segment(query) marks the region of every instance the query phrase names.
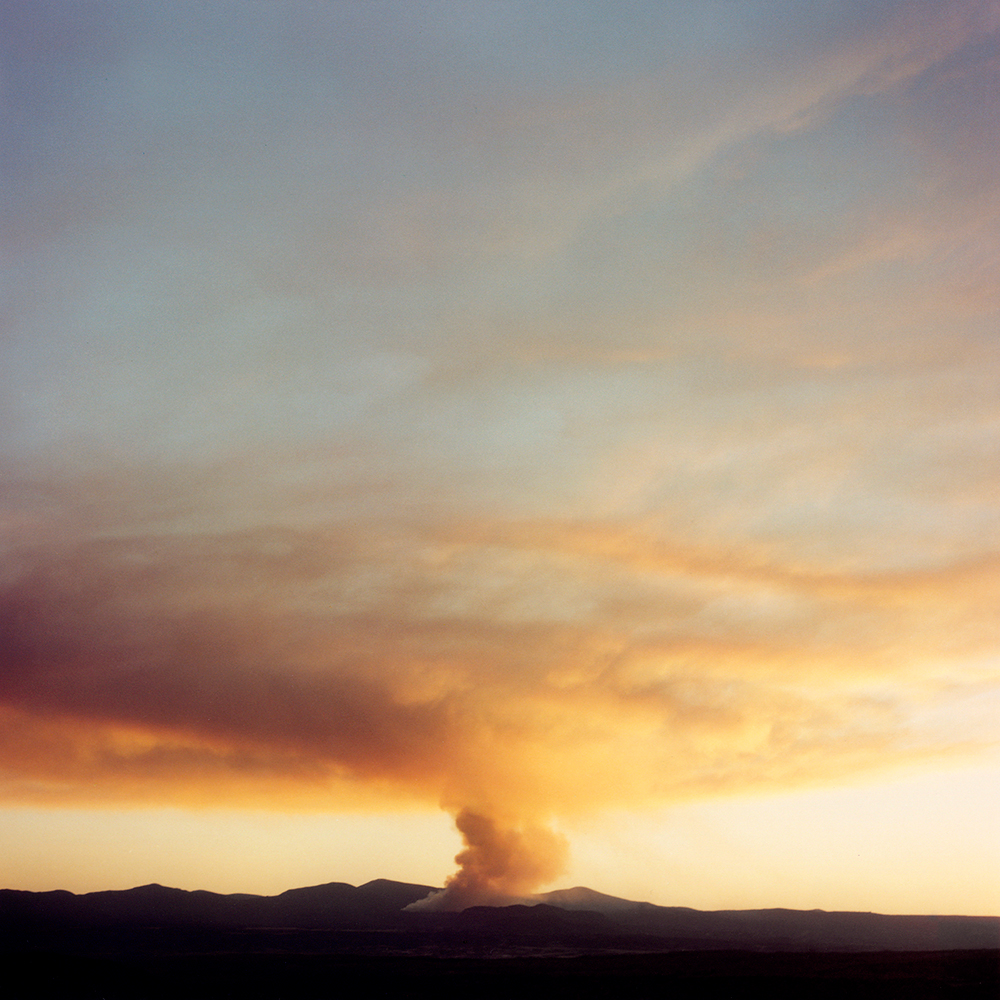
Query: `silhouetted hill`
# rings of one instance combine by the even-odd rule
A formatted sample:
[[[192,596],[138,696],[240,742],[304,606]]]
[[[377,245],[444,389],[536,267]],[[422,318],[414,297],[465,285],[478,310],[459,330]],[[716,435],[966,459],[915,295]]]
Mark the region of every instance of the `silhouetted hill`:
[[[608,914],[655,908],[654,904],[628,900],[598,892],[588,888],[578,886],[572,888],[559,890],[538,894],[535,898],[541,902],[569,910],[590,910]]]
[[[340,928],[394,925],[403,907],[433,892],[433,887],[377,880],[357,888],[341,882],[293,889],[272,897],[247,894],[219,894],[200,890],[191,892],[154,884],[118,891],[105,891],[76,895],[63,891],[36,893],[14,890],[0,890],[0,928],[64,925],[107,926],[111,925],[142,926]]]
[[[327,997],[348,988],[385,996],[487,997],[571,995],[576,1000],[623,994],[631,997],[712,998],[759,995],[775,1000],[804,998],[997,1000],[1000,995],[1000,918],[948,916],[898,916],[775,909],[707,912],[624,900],[581,887],[543,894],[534,905],[476,906],[457,912],[405,910],[434,887],[379,880],[358,887],[338,882],[289,890],[276,896],[183,891],[154,884],[123,891],[89,893],[0,891],[0,966],[5,1000],[72,997],[76,1000],[195,1000]]]
[[[624,900],[581,887],[542,894],[534,905],[474,906],[457,913],[408,911],[404,908],[434,891],[433,887],[377,879],[359,887],[337,882],[293,889],[274,896],[189,891],[152,884],[127,890],[88,893],[0,891],[0,932],[8,949],[15,933],[20,941],[44,938],[53,943],[61,934],[76,933],[78,941],[102,931],[115,931],[117,941],[165,941],[164,932],[239,933],[241,947],[267,933],[326,932],[323,948],[417,947],[431,952],[440,943],[454,949],[461,940],[483,942],[491,937],[521,945],[561,942],[587,952],[613,948],[640,951],[747,949],[758,951],[917,951],[1000,948],[1000,918],[951,916],[902,916],[865,913],[785,910],[703,911]],[[357,936],[365,932],[379,932],[381,936],[370,940]]]
[[[433,891],[433,887],[393,882],[386,880],[375,880],[357,888],[341,882],[289,890],[275,897],[265,898],[244,912],[244,919],[252,916],[252,923],[267,926],[308,927],[381,927],[395,924],[404,907],[424,897]]]

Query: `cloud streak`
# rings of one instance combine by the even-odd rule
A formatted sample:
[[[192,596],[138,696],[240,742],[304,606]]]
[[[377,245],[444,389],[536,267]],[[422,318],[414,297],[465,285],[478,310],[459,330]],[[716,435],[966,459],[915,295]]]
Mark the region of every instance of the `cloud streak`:
[[[0,603],[4,647],[0,689],[5,725],[3,797],[12,802],[60,804],[219,804],[324,810],[439,805],[454,811],[468,844],[455,881],[435,906],[457,906],[525,893],[558,872],[564,854],[545,823],[612,807],[643,807],[728,792],[803,787],[979,750],[990,743],[989,729],[958,728],[963,705],[1000,689],[997,671],[980,671],[976,688],[962,662],[990,654],[996,617],[996,561],[879,575],[816,572],[657,542],[619,526],[546,522],[442,525],[346,525],[324,530],[254,530],[216,535],[144,535],[14,550]],[[943,705],[944,721],[923,722],[922,712]]]
[[[354,785],[381,787],[390,800],[401,796],[474,810],[522,813],[525,820],[611,805],[657,802],[729,785],[824,781],[841,769],[890,766],[938,749],[938,736],[909,727],[918,690],[942,672],[945,659],[988,652],[995,609],[996,562],[869,578],[738,563],[731,553],[691,554],[626,533],[565,524],[501,525],[471,536],[467,526],[381,535],[374,531],[254,531],[211,537],[138,537],[17,553],[21,566],[3,591],[4,668],[0,696],[28,738],[13,770],[50,785],[41,797],[87,798],[86,787],[128,787],[138,799],[157,800],[162,786],[136,782],[136,774],[153,767],[176,790],[202,760],[205,781],[238,798],[246,792],[246,769],[285,775],[318,808],[355,800]],[[79,731],[82,748],[63,757],[44,746],[58,720],[66,720],[69,743]]]

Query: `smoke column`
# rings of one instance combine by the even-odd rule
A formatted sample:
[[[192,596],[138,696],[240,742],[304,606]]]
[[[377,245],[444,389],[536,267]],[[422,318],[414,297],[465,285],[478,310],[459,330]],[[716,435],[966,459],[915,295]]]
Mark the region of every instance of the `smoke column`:
[[[564,837],[536,824],[502,825],[495,819],[468,809],[462,809],[454,820],[466,846],[455,858],[460,869],[448,879],[445,888],[412,905],[412,909],[457,911],[476,905],[502,905],[517,902],[538,887],[552,881],[565,871],[568,859],[568,846]]]

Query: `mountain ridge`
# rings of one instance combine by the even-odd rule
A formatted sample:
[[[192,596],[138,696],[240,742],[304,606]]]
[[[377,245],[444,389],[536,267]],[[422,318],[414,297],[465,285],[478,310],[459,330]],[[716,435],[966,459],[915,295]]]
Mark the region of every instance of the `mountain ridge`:
[[[406,907],[438,890],[432,886],[376,878],[357,887],[340,881],[294,888],[272,896],[179,889],[152,883],[127,889],[91,892],[0,890],[0,934],[55,934],[77,930],[93,933],[123,929],[136,933],[160,930],[232,932],[250,936],[279,930],[351,935],[368,932],[401,934],[430,949],[443,942],[451,947],[461,940],[483,941],[489,937],[522,943],[559,941],[582,948],[624,947],[633,950],[712,949],[722,948],[797,951],[923,951],[969,949],[1000,949],[1000,917],[949,915],[896,915],[865,912],[772,908],[706,911],[624,899],[579,886],[512,901],[508,906],[472,906],[456,912],[409,911]]]

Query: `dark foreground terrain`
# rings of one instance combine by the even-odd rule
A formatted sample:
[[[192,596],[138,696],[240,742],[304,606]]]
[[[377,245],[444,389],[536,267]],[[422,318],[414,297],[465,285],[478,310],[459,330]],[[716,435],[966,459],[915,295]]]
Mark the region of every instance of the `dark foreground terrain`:
[[[425,956],[337,956],[286,954],[227,954],[118,958],[54,955],[42,953],[12,956],[4,964],[5,996],[12,998],[64,997],[91,1000],[258,998],[409,997],[484,997],[663,998],[886,998],[997,998],[1000,994],[997,952],[974,951],[841,954],[720,952],[585,955],[576,957],[436,958]]]
[[[994,918],[918,917],[780,910],[706,912],[631,902],[580,889],[548,894],[533,906],[473,907],[456,914],[405,909],[432,888],[379,880],[357,888],[337,883],[290,891],[274,897],[189,892],[152,885],[122,892],[84,894],[0,891],[0,995],[14,999],[57,997],[103,1000],[178,998],[317,998],[349,996],[520,997],[636,997],[903,998],[958,997],[1000,999],[1000,921]]]

